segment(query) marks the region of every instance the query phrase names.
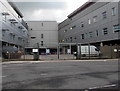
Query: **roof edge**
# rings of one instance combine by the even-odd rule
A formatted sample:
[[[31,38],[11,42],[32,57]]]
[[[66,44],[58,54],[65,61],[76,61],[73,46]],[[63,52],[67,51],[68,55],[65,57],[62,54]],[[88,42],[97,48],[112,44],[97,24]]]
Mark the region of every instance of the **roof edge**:
[[[23,17],[23,15],[17,7],[11,0],[7,0],[8,2],[11,6],[22,19]]]
[[[81,12],[87,8],[95,3],[97,3],[93,1],[91,2],[87,2],[74,11],[69,15],[66,17],[71,18],[77,14]]]

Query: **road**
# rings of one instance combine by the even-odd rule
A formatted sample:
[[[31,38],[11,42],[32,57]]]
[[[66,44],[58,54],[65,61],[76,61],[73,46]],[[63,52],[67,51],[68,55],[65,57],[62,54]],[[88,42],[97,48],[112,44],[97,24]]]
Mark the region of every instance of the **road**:
[[[118,61],[65,61],[65,60],[63,61],[44,62],[33,62],[13,63],[3,63],[2,66],[3,73],[2,78],[3,82],[2,87],[3,85],[3,89],[93,89],[105,87],[111,87],[118,86],[118,72],[119,74],[118,67]]]

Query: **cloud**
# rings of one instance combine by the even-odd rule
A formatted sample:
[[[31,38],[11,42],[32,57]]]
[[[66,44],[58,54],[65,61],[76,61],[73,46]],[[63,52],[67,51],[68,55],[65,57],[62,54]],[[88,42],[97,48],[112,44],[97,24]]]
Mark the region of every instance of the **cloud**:
[[[61,22],[65,19],[66,19],[68,15],[78,8],[87,1],[89,0],[61,0],[63,2],[58,1],[60,2],[47,2],[46,3],[47,0],[45,0],[45,2],[20,2],[16,2],[16,4],[18,7],[22,12],[24,16],[25,20],[30,21],[28,20],[39,21],[48,21],[48,20]],[[51,1],[49,0],[48,0],[48,1]]]

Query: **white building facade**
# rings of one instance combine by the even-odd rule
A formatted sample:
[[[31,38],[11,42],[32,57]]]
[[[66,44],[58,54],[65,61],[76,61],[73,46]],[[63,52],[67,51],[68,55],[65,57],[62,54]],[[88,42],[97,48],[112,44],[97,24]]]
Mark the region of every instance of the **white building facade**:
[[[29,26],[29,41],[27,49],[27,50],[30,54],[32,51],[32,50],[37,43],[39,44],[40,54],[45,53],[47,52],[45,51],[50,51],[50,53],[56,53],[57,49],[58,39],[58,23],[55,21],[27,21],[27,22]]]
[[[9,0],[1,0],[0,3],[0,7],[1,5],[0,10],[0,24],[1,22],[0,29],[1,27],[0,32],[0,42],[2,50],[1,53],[4,52],[4,53],[9,52],[15,52],[14,48],[15,49],[20,50],[25,49],[23,48],[27,45],[28,37],[28,28],[27,23],[23,20],[23,16],[21,12],[19,10],[15,5],[14,3],[10,2],[7,1]]]

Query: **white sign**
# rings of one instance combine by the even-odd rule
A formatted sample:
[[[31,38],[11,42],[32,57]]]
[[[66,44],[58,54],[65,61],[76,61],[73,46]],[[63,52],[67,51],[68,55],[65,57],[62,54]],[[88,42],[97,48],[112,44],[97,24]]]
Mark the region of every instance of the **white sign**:
[[[38,49],[34,49],[31,51],[35,52],[38,52]]]
[[[114,49],[114,52],[117,52],[117,49]]]
[[[67,49],[67,53],[70,54],[71,52],[71,50],[69,49]]]
[[[50,53],[50,49],[46,49],[46,53],[50,54],[48,53]]]

